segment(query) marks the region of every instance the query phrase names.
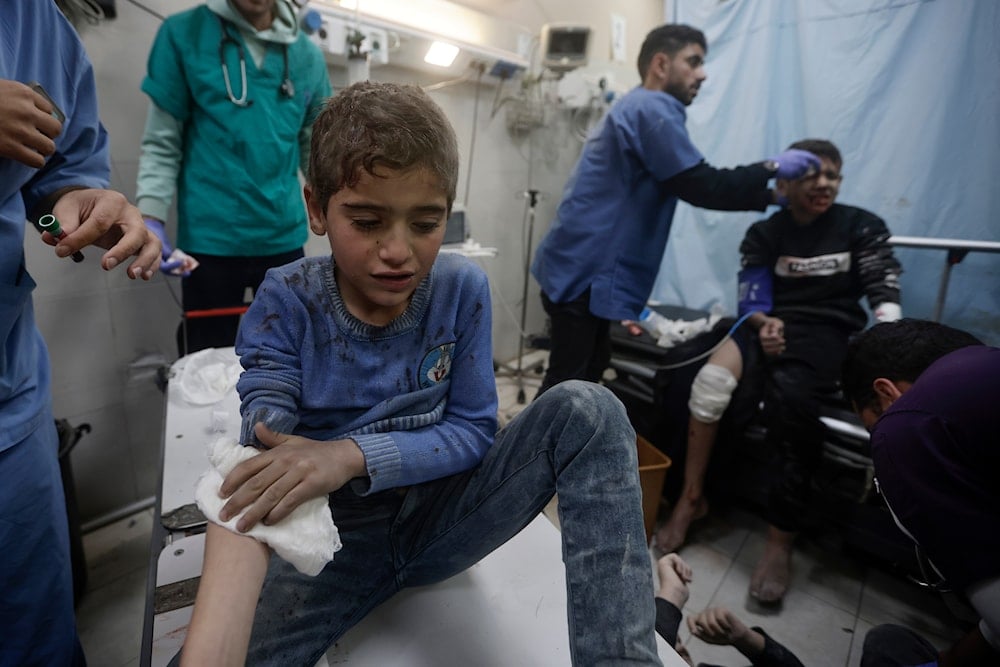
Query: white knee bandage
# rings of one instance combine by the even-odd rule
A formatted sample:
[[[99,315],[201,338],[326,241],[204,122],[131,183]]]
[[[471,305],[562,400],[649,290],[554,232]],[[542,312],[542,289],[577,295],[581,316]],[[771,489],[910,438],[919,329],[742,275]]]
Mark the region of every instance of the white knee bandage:
[[[692,416],[704,423],[713,423],[719,421],[730,401],[732,394],[739,382],[727,368],[713,364],[706,364],[699,371],[692,385],[688,406]]]

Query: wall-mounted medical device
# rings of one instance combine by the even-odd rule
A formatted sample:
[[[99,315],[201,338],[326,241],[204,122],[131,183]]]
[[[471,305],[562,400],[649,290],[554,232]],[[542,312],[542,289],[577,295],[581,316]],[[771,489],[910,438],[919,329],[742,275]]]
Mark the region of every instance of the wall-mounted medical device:
[[[588,26],[565,23],[548,23],[543,26],[540,40],[542,59],[541,63],[542,67],[555,72],[567,72],[586,65],[588,61],[588,48],[591,30]]]
[[[353,51],[365,55],[373,66],[389,65],[451,75],[460,74],[473,67],[489,76],[485,79],[504,80],[527,70],[531,39],[530,32],[526,29],[445,0],[369,0],[359,3],[355,0],[308,0],[303,9],[303,25],[313,41],[326,53],[328,61],[335,65],[348,66]]]

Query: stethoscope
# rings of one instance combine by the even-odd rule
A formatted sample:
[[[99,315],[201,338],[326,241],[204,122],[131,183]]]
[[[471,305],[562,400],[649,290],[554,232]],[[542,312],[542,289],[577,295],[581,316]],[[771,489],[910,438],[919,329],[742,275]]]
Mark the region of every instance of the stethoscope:
[[[241,107],[247,107],[252,104],[252,100],[248,100],[248,95],[245,52],[240,41],[231,35],[228,29],[229,23],[221,17],[217,17],[220,23],[221,33],[219,48],[219,55],[227,96],[234,105]],[[225,58],[225,48],[228,43],[236,47],[240,63],[241,85],[241,97],[236,97],[232,88],[228,69]],[[287,45],[283,45],[282,53],[283,57],[283,80],[279,88],[280,94],[288,98],[293,98],[295,94],[294,86],[289,76]]]

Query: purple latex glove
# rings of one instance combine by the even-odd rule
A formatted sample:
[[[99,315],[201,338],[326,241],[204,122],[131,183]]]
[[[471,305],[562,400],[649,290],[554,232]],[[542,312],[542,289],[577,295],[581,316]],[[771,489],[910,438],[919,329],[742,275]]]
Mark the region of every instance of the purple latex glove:
[[[788,149],[770,159],[769,162],[776,164],[775,177],[780,179],[793,180],[800,178],[812,170],[817,172],[821,167],[821,160],[811,152],[799,149]]]
[[[154,233],[161,242],[162,247],[160,271],[166,275],[174,276],[179,275],[183,277],[190,275],[190,271],[179,274],[173,273],[184,264],[183,259],[170,259],[174,251],[165,230],[164,223],[158,219],[146,216],[143,217],[144,221],[148,229]]]

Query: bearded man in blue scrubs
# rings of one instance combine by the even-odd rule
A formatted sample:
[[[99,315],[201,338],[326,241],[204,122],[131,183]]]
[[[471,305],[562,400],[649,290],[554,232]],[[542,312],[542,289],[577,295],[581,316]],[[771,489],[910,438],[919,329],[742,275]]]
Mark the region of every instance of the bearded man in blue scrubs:
[[[297,172],[307,170],[312,122],[331,90],[324,56],[299,28],[295,8],[289,0],[210,0],[205,4],[170,17],[162,24],[152,47],[142,89],[151,99],[142,145],[137,184],[137,204],[164,245],[162,272],[182,277],[182,299],[184,312],[242,306],[246,291],[255,292],[267,270],[302,257],[307,234],[307,220]],[[177,335],[181,355],[206,348],[233,346],[239,318],[235,315],[188,320]],[[178,221],[177,248],[184,252],[174,253],[163,226],[176,190]]]
[[[706,77],[704,67],[707,45],[703,32],[687,25],[667,24],[652,30],[645,39],[637,61],[641,84],[619,100],[589,137],[565,188],[553,225],[539,245],[531,270],[541,287],[543,305],[550,319],[551,347],[549,365],[539,393],[566,379],[599,380],[610,360],[610,321],[638,319],[652,288],[666,246],[677,201],[681,199],[700,207],[722,210],[763,210],[777,199],[767,186],[770,178],[794,179],[819,166],[819,159],[806,151],[790,150],[763,162],[733,169],[718,169],[708,165],[687,134],[685,107],[693,101]]]

